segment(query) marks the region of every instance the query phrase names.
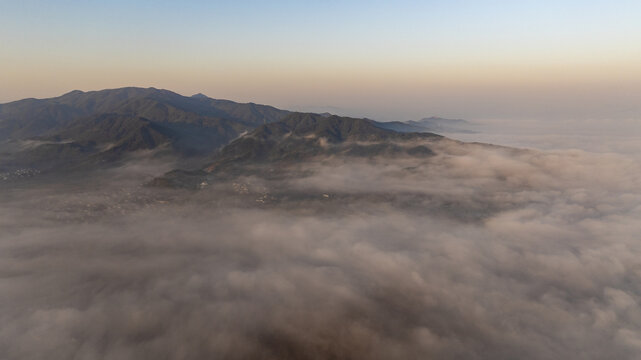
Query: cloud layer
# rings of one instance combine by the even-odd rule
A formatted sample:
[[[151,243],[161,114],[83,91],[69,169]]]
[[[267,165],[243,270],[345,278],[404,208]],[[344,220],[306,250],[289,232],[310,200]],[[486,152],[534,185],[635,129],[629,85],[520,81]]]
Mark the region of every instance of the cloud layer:
[[[637,161],[623,156],[572,151],[538,152],[444,141],[430,144],[439,155],[428,159],[328,159],[282,170],[292,176],[280,181],[248,176],[214,184],[199,192],[163,191],[137,186],[154,168],[133,166],[108,172],[72,184],[8,185],[0,195],[0,351],[8,359],[189,359],[212,358],[243,359],[385,359],[408,358],[477,359],[635,358],[641,349],[641,242],[641,170]]]

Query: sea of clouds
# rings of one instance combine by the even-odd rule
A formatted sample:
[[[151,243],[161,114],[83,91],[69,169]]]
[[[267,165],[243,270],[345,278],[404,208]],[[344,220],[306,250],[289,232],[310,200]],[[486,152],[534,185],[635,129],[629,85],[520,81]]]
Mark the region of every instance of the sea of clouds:
[[[428,143],[438,155],[427,158],[331,158],[294,165],[290,176],[276,181],[253,175],[214,183],[199,191],[152,189],[140,185],[169,167],[143,162],[77,179],[6,185],[0,192],[0,353],[4,359],[419,359],[637,359],[641,348],[641,162],[631,154],[568,149],[541,151],[462,143],[446,140]]]

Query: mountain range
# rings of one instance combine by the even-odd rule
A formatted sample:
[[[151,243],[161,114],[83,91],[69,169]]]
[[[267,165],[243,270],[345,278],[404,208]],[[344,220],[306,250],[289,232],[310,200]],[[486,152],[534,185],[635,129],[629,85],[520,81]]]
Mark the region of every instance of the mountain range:
[[[240,175],[252,175],[259,165],[269,164],[269,171],[298,162],[341,157],[370,157],[381,156],[393,158],[399,156],[425,157],[434,155],[434,151],[425,145],[425,140],[437,140],[443,137],[433,133],[423,132],[405,133],[379,127],[380,123],[367,119],[361,119],[322,114],[300,113],[292,113],[283,120],[263,125],[251,132],[233,141],[214,154],[210,162],[197,171],[174,170],[152,181],[152,185],[161,186],[195,188],[202,184],[206,184],[214,177],[236,177]]]
[[[132,151],[156,149],[182,157],[197,156],[206,156],[245,132],[265,123],[278,121],[290,113],[270,106],[251,103],[241,104],[226,100],[212,99],[201,94],[186,97],[167,90],[151,88],[122,88],[118,89],[86,92],[73,91],[59,97],[47,99],[27,99],[0,105],[0,168],[31,167],[47,170],[83,166],[89,166],[116,161]]]
[[[90,169],[119,164],[132,154],[146,150],[150,156],[171,156],[190,164],[198,175],[226,171],[249,163],[295,161],[304,160],[316,156],[429,156],[433,153],[430,148],[412,142],[421,139],[439,138],[432,129],[464,128],[470,124],[463,120],[449,120],[435,117],[405,122],[384,122],[324,114],[292,112],[265,105],[213,99],[201,94],[188,97],[163,89],[127,87],[118,89],[84,92],[76,90],[55,98],[43,99],[26,99],[0,105],[0,173],[33,169],[38,173]],[[172,175],[190,173],[178,171],[159,179],[156,184],[171,183]]]

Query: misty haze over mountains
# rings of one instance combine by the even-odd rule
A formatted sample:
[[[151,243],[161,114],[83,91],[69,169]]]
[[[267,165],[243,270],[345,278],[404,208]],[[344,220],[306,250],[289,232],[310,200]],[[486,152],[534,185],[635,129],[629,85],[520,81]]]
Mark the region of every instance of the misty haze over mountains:
[[[367,119],[280,110],[270,106],[211,99],[201,94],[185,97],[166,90],[125,88],[92,92],[75,91],[54,99],[28,99],[0,105],[0,353],[4,359],[397,359],[636,359],[641,351],[641,165],[638,154],[563,149],[544,151],[461,141],[440,134],[468,139],[498,135],[467,121],[431,118],[415,121],[382,123]]]

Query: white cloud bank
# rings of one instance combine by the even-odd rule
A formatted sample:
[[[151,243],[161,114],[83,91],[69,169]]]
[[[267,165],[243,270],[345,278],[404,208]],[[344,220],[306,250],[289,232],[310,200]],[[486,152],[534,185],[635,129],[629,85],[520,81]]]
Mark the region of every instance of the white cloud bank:
[[[173,192],[136,188],[121,173],[118,182],[109,186],[110,179],[70,190],[61,187],[4,189],[0,212],[0,351],[5,359],[247,359],[401,359],[424,358],[455,359],[636,359],[641,351],[641,166],[634,158],[611,154],[592,154],[580,151],[537,152],[445,142],[432,146],[440,155],[427,159],[329,161],[304,165],[305,175],[278,183],[246,177],[250,194],[229,198],[232,184],[222,183],[197,193]],[[280,200],[266,205],[254,202],[260,184],[260,192],[273,192]],[[294,194],[329,194],[315,199]]]

